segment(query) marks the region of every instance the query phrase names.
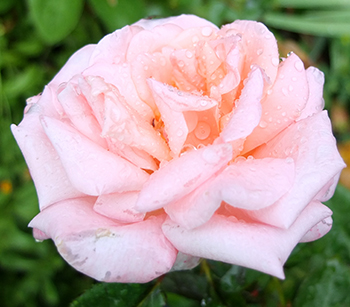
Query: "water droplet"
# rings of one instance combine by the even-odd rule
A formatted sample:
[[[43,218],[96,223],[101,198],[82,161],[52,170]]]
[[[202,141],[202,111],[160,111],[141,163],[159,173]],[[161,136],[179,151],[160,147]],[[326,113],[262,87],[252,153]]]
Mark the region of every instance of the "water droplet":
[[[260,127],[262,128],[266,128],[267,127],[267,123],[265,121],[261,121],[259,124]]]
[[[179,138],[180,137],[185,133],[180,129],[179,129],[176,134]]]
[[[146,64],[144,67],[145,72],[146,71],[148,70],[148,66]]]
[[[288,90],[286,88],[282,88],[282,93],[285,95],[283,96],[288,96]]]
[[[201,106],[205,107],[206,105],[207,107],[208,101],[203,99],[201,100],[199,101],[201,102],[199,102]]]
[[[282,114],[281,114],[283,117],[286,116],[286,112],[282,112]]]
[[[179,67],[184,67],[185,63],[183,61],[179,61],[178,64]]]
[[[188,58],[192,58],[193,57],[193,53],[191,51],[187,50],[185,53],[186,57]]]
[[[296,82],[297,80],[297,78],[296,77],[292,77],[292,81]]]
[[[247,158],[247,160],[253,160],[255,158],[251,155],[250,154]]]
[[[279,77],[280,79],[284,79],[284,75],[282,74],[280,74]]]
[[[199,40],[198,36],[194,36],[192,37],[192,41],[195,45]]]
[[[278,66],[279,64],[279,59],[277,57],[273,57],[271,60],[271,62],[274,66]]]
[[[271,117],[267,120],[270,122],[274,121],[273,120],[273,118]]]
[[[199,122],[197,126],[194,131],[195,136],[200,140],[204,140],[207,139],[211,132],[211,128],[210,127],[207,123],[203,122]]]
[[[267,90],[267,94],[270,95],[272,94],[272,89],[268,89],[270,90]]]
[[[294,159],[290,157],[289,156],[286,160],[286,163],[290,164],[294,162]]]
[[[294,64],[295,68],[299,71],[301,72],[303,69],[303,62],[302,64],[301,60],[297,60]]]
[[[294,87],[293,89],[293,86],[289,85],[289,91],[293,91]]]
[[[279,104],[277,107],[277,110],[280,110],[282,108]]]
[[[274,36],[270,33],[267,33],[269,34],[265,35],[265,36],[266,39],[270,39]]]
[[[263,49],[258,49],[257,51],[257,55],[261,55],[263,53]]]
[[[39,243],[43,242],[43,240],[35,239],[35,242]]]
[[[201,30],[202,35],[207,37],[211,35],[213,31],[211,27],[207,26],[209,27],[206,27],[202,28],[202,32]]]

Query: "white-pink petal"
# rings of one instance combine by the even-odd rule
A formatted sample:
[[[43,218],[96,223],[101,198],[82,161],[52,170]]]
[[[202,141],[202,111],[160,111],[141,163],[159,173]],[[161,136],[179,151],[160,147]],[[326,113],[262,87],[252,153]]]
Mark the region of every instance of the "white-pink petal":
[[[161,226],[164,220],[164,215],[150,218],[142,222],[127,224],[120,224],[97,213],[92,209],[95,198],[82,198],[68,200],[55,204],[44,210],[32,220],[29,226],[40,231],[53,239],[59,252],[65,260],[77,270],[97,280],[107,282],[137,282],[142,283],[147,282],[169,271],[175,262],[177,251],[165,237],[161,230]],[[39,232],[35,230],[34,234]]]
[[[147,181],[149,175],[126,160],[110,152],[94,143],[68,124],[45,116],[41,121],[46,134],[55,148],[73,186],[80,191],[88,195],[97,195],[137,190]]]
[[[287,230],[257,223],[255,224],[238,221],[235,217],[228,217],[215,214],[209,222],[197,228],[189,230],[179,225],[168,218],[163,225],[163,231],[172,244],[180,251],[194,256],[221,261],[254,269],[265,273],[270,274],[282,279],[284,278],[283,265],[294,247],[309,229],[319,222],[330,216],[332,213],[328,208],[319,203],[311,203],[301,214],[294,224]]]
[[[141,191],[136,205],[136,209],[142,212],[152,211],[163,207],[170,203],[183,197],[197,188],[227,164],[232,159],[232,148],[230,144],[221,144],[219,145],[213,145],[188,152],[178,158],[172,160],[157,171],[153,173],[143,187]]]

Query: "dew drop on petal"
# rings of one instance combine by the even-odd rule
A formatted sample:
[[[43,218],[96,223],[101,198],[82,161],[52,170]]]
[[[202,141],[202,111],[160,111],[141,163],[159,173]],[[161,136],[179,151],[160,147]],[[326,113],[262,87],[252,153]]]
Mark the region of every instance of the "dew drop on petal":
[[[274,66],[278,66],[279,64],[279,59],[277,57],[273,57],[271,60],[271,62]]]
[[[303,69],[303,63],[299,60],[297,60],[294,64],[295,67],[300,73]]]
[[[263,49],[258,49],[257,51],[257,55],[261,55],[263,53]]]
[[[211,35],[212,33],[212,28],[210,27],[206,27],[202,28],[202,32],[201,30],[202,35],[207,37]]]
[[[207,123],[203,122],[199,122],[197,126],[194,131],[195,136],[199,139],[202,140],[203,140],[207,139],[211,132],[211,128],[210,127]]]
[[[259,124],[260,127],[262,128],[266,128],[267,127],[267,123],[265,121],[261,121]]]
[[[179,129],[176,134],[179,138],[180,137],[183,135],[183,131],[180,129]]]
[[[188,49],[185,53],[186,57],[188,58],[192,58],[193,57],[193,53],[189,50]]]

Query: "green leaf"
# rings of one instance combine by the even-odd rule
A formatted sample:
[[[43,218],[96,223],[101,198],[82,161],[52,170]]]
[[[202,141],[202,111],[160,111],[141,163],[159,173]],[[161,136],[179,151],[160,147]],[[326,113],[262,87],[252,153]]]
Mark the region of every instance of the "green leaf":
[[[331,0],[333,1],[327,0],[278,0],[276,2],[275,0],[276,4],[277,5],[281,7],[296,8],[302,8],[321,7],[325,7],[344,6],[350,6],[350,2],[347,0]]]
[[[141,0],[132,0],[134,1],[126,0],[89,0],[90,3],[93,9],[102,21],[109,31],[114,31],[126,25],[132,24],[142,18],[145,18],[145,3]]]
[[[325,36],[330,37],[338,37],[346,35],[350,37],[350,20],[337,22],[336,21],[316,20],[310,20],[304,16],[288,15],[281,13],[268,13],[263,16],[263,21],[269,26],[274,27],[285,30],[306,34],[315,35]]]
[[[349,292],[350,286],[350,270],[347,265],[343,264],[336,259],[332,259],[327,262],[325,267],[314,273],[307,276],[305,280],[301,285],[295,300],[295,306],[311,306],[326,307],[330,306],[334,307],[341,306],[350,306],[350,300]]]
[[[50,44],[56,43],[63,39],[76,27],[81,15],[83,7],[83,0],[43,0],[29,0],[29,8],[33,21],[33,22],[44,41]]]
[[[86,292],[71,304],[71,307],[88,307],[92,306],[107,307],[133,307],[137,306],[144,307],[154,306],[148,304],[147,299],[151,302],[157,302],[159,304],[154,307],[163,306],[158,302],[162,302],[160,293],[153,289],[153,283],[141,284],[129,284],[107,283],[101,283],[96,285]]]

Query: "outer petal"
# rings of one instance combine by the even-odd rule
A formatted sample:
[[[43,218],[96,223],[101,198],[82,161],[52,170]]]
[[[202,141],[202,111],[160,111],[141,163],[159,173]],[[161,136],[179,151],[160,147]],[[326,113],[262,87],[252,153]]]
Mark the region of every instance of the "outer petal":
[[[95,49],[96,45],[87,45],[82,48],[73,54],[68,61],[63,67],[49,84],[50,85],[56,88],[62,83],[67,81],[71,79],[74,75],[79,74],[86,68],[87,68],[89,64],[90,58]]]
[[[29,226],[39,230],[53,239],[62,257],[77,270],[98,280],[108,282],[147,282],[169,271],[174,263],[177,252],[163,234],[160,226],[164,220],[164,216],[153,217],[143,222],[125,225],[119,224],[94,212],[92,208],[95,198],[82,198],[69,200],[55,204],[43,211],[32,220]]]
[[[330,181],[341,172],[345,165],[337,150],[335,138],[332,134],[331,124],[326,111],[319,113],[298,122],[290,126],[268,143],[257,150],[254,154],[255,158],[269,157],[267,156],[282,158],[290,157],[294,159],[296,168],[296,173],[294,183],[290,191],[282,198],[272,206],[256,211],[248,212],[252,217],[262,222],[281,227],[288,228],[297,218],[300,213]]]
[[[66,124],[54,119],[46,117],[41,120],[46,133],[57,152],[72,184],[79,190],[88,195],[98,195],[119,192],[137,190],[141,188],[144,182],[148,179],[149,175],[122,158],[104,149],[85,137],[72,127]]]
[[[217,27],[212,23],[208,21],[207,20],[194,15],[182,14],[182,15],[171,17],[160,19],[149,20],[143,19],[133,24],[135,25],[143,27],[144,29],[151,30],[158,26],[166,24],[174,24],[179,26],[183,29],[189,29],[195,27],[202,27],[209,26],[214,28],[217,29]]]
[[[261,224],[252,224],[240,222],[233,217],[227,217],[215,214],[209,222],[197,228],[190,230],[184,228],[169,219],[167,219],[163,225],[163,230],[166,236],[174,245],[179,251],[199,257],[221,261],[252,268],[278,277],[284,279],[283,265],[292,250],[307,231],[320,221],[330,216],[332,213],[328,208],[317,202],[310,204],[302,213],[294,224],[287,230],[277,228]]]
[[[121,222],[126,223],[130,223],[142,221],[144,219],[145,213],[140,213],[134,209],[138,196],[139,192],[133,191],[131,192],[120,193],[108,194],[100,195],[94,205],[93,209],[98,213],[110,218],[115,219]]]
[[[262,105],[262,114],[260,122],[247,139],[244,145],[244,152],[248,152],[254,148],[262,144],[267,142],[292,123],[299,117],[307,102],[308,92],[308,85],[305,70],[302,62],[295,54],[291,54],[279,67],[278,74],[276,81],[271,89],[267,91],[267,94],[261,103]]]
[[[309,95],[307,103],[300,116],[297,120],[300,120],[308,117],[320,112],[324,108],[323,89],[324,79],[324,75],[321,71],[314,67],[310,67],[306,70],[306,74],[309,87]]]
[[[59,158],[54,148],[44,132],[39,119],[38,110],[41,106],[33,105],[29,114],[27,113],[19,126],[12,125],[11,129],[24,156],[34,182],[38,195],[40,207],[42,209],[58,201],[70,198],[81,197],[83,193],[74,188],[70,182]]]
[[[222,144],[209,146],[195,151],[195,150],[189,152],[176,159],[171,160],[169,163],[152,174],[141,190],[136,206],[136,209],[142,212],[152,211],[163,207],[171,202],[179,199],[192,191],[202,184],[227,164],[232,159],[232,150],[230,144]]]
[[[171,219],[187,229],[191,229],[200,226],[208,221],[219,207],[223,201],[236,208],[241,208],[247,210],[257,210],[271,205],[288,192],[292,185],[294,177],[294,164],[292,159],[276,159],[267,158],[259,160],[248,160],[236,162],[231,164],[221,173],[214,179],[209,180],[203,184],[194,191],[183,198],[165,207],[165,210]]]

